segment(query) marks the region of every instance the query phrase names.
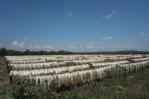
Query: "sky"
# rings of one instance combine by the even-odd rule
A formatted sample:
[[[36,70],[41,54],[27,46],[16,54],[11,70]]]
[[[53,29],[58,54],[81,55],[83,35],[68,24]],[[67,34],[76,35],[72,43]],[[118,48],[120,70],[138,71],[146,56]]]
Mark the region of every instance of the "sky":
[[[87,52],[94,51],[105,51],[134,50],[149,51],[149,0],[0,0],[0,47],[4,47],[8,49],[21,50],[25,50],[27,49],[34,50],[59,51],[57,50],[76,51],[84,51],[82,52],[89,51]]]

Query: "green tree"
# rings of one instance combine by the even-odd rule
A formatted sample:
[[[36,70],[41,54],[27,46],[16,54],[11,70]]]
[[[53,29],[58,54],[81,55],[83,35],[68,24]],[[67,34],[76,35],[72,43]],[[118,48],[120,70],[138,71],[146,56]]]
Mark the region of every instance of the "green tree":
[[[3,56],[8,55],[8,51],[4,48],[1,48],[0,51],[0,56]]]
[[[30,50],[26,49],[28,50],[25,50],[24,54],[26,55],[30,55],[31,51],[30,53]]]

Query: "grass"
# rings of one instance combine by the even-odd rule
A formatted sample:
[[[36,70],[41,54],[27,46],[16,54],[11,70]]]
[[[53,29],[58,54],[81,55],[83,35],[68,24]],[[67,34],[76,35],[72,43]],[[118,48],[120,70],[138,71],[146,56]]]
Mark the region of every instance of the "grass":
[[[146,70],[141,70],[137,72],[130,73],[130,74],[125,77],[127,78],[126,81],[123,75],[119,76],[112,77],[104,79],[99,81],[100,80],[91,81],[84,84],[81,84],[69,87],[63,87],[59,89],[53,89],[47,90],[49,89],[42,87],[44,86],[36,86],[33,84],[24,83],[20,84],[16,83],[12,84],[8,83],[9,81],[9,79],[6,66],[4,64],[5,59],[1,57],[0,60],[0,84],[4,86],[1,86],[0,89],[0,99],[45,99],[149,99],[149,68],[144,69]],[[17,97],[14,95],[18,95]]]
[[[12,97],[12,93],[11,95],[12,91],[12,84],[9,83],[9,78],[8,73],[5,62],[5,58],[4,57],[0,57],[0,99],[5,99],[5,97],[9,97],[9,99],[14,99],[10,97]]]
[[[71,99],[71,97],[75,97],[72,99],[149,99],[149,70],[148,68],[145,70],[129,74],[127,77],[126,81],[125,81],[123,76],[118,76],[107,79],[105,79],[101,81],[92,81],[88,83],[84,84],[80,86],[74,86],[76,87],[72,89],[67,91],[62,92],[58,93],[60,94],[60,99]]]

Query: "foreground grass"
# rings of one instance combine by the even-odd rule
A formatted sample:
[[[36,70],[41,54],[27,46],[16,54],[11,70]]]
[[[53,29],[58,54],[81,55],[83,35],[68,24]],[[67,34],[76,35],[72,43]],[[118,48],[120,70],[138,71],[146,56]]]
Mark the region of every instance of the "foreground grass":
[[[12,95],[12,84],[9,83],[9,79],[8,72],[6,67],[5,60],[3,57],[0,57],[0,99],[6,99],[8,98],[4,98],[7,97],[9,98],[7,99],[11,99]]]
[[[137,72],[130,73],[128,76],[127,74],[126,81],[123,75],[109,78],[104,79],[100,81],[99,80],[91,81],[87,83],[70,87],[68,88],[62,88],[57,90],[55,89],[50,89],[50,90],[41,86],[36,86],[33,84],[24,83],[20,84],[16,83],[12,84],[8,83],[9,80],[7,70],[5,64],[4,66],[4,62],[3,58],[0,58],[1,65],[0,68],[0,85],[1,83],[0,92],[0,99],[149,99],[149,68],[144,69],[146,70],[141,70]]]
[[[59,94],[59,98],[62,99],[149,99],[149,68],[144,69],[146,70],[141,70],[137,72],[130,73],[126,78],[127,78],[126,81],[123,75],[109,78],[104,79],[101,81],[92,81],[88,83],[84,84],[80,86],[76,86],[70,90],[62,91]]]
[[[73,99],[77,98],[78,99],[149,99],[149,69],[145,69],[147,70],[136,72],[137,73],[132,73],[128,75],[126,81],[125,81],[123,76],[115,77],[107,79],[105,79],[101,81],[92,81],[88,83],[81,86],[77,86],[71,90],[65,91],[60,94],[62,98],[69,99],[72,97],[74,97]]]

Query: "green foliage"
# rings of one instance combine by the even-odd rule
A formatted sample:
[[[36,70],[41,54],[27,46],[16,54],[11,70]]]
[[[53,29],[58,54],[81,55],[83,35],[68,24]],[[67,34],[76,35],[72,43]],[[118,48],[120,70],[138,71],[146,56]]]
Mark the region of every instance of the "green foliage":
[[[12,87],[13,93],[13,95],[14,99],[52,99],[50,98],[54,99],[58,97],[57,95],[58,95],[55,90],[47,88],[49,87],[47,86],[39,85],[35,85],[35,82],[32,82],[26,79],[18,78],[13,84],[13,89]]]
[[[8,55],[8,51],[4,48],[1,48],[0,51],[0,56],[3,56]]]
[[[97,55],[102,54],[149,54],[149,51],[132,51],[134,50],[130,51],[132,50],[128,51],[116,51],[106,52],[108,51],[102,52],[76,52],[62,51],[41,51],[43,50],[39,51],[31,51],[27,49],[24,51],[9,50],[4,48],[0,48],[0,56],[13,55],[65,55],[74,54],[85,55],[85,54],[87,55],[92,54],[90,55],[95,55],[99,54]],[[106,61],[110,61],[112,60],[108,60]]]

